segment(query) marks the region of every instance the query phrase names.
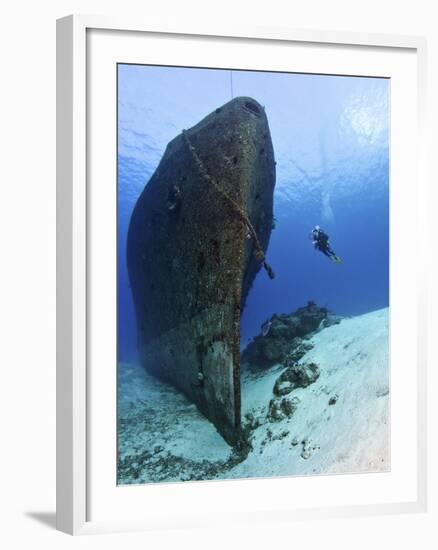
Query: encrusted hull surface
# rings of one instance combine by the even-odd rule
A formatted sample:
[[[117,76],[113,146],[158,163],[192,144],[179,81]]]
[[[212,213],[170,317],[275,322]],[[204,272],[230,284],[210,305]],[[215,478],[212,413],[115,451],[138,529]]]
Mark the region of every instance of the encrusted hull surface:
[[[137,319],[139,355],[143,364],[151,373],[172,384],[185,394],[214,425],[230,444],[236,444],[240,437],[240,317],[247,295],[257,273],[263,265],[273,223],[273,193],[275,182],[275,162],[267,118],[261,105],[251,98],[239,97],[217,109],[192,128],[179,135],[169,143],[157,169],[145,187],[133,211],[128,232],[127,254],[128,270]]]

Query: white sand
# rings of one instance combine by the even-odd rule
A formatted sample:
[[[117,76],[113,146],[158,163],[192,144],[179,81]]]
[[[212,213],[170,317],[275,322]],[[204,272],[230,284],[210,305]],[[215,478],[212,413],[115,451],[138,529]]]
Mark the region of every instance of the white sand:
[[[268,369],[257,377],[247,373],[242,376],[242,417],[249,412],[262,424],[250,434],[252,449],[245,460],[233,467],[224,463],[231,451],[213,427],[187,400],[172,389],[155,380],[137,367],[122,365],[122,385],[124,398],[119,403],[121,417],[127,419],[126,426],[121,432],[120,443],[121,458],[127,457],[127,463],[133,463],[137,473],[132,477],[132,468],[124,471],[123,482],[174,481],[185,479],[214,478],[257,477],[335,473],[373,472],[389,470],[389,381],[388,358],[388,308],[367,314],[342,320],[340,324],[324,329],[309,340],[315,346],[299,362],[315,362],[320,368],[320,377],[308,387],[294,390],[288,397],[298,397],[300,402],[293,416],[277,422],[269,422],[266,417],[275,381],[283,370],[281,365]],[[158,446],[160,451],[147,453]]]
[[[130,474],[123,475],[122,483],[143,483],[151,481],[178,481],[186,479],[196,472],[198,463],[204,461],[225,461],[230,454],[230,449],[211,423],[183,395],[152,377],[142,368],[136,365],[122,364],[119,368],[119,429],[118,438],[119,458],[128,460],[133,466]],[[124,426],[120,425],[120,420],[124,421]],[[178,460],[168,460],[175,456]]]
[[[292,418],[263,425],[254,432],[253,451],[245,461],[234,468],[227,477],[240,477],[381,471],[389,469],[389,383],[388,360],[388,308],[364,315],[344,320],[339,324],[323,330],[310,340],[315,347],[304,356],[301,362],[315,362],[319,366],[321,374],[317,381],[306,388],[297,389],[288,395],[300,397],[301,402]],[[250,412],[260,417],[266,416],[268,400],[264,397],[265,405],[260,408],[264,396],[279,375],[277,374],[243,384],[243,413]],[[304,446],[310,455],[307,459],[302,458]],[[329,405],[330,398],[337,396],[336,404]],[[286,432],[290,432],[281,439],[275,439]],[[272,431],[272,436],[268,437],[268,430]]]

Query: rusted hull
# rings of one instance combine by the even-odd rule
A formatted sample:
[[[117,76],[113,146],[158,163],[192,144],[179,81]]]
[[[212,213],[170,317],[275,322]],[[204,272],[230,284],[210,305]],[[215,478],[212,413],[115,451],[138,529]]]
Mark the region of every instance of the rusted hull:
[[[199,123],[170,142],[158,167],[143,191],[132,214],[128,235],[127,262],[138,327],[138,345],[141,361],[150,372],[172,384],[184,393],[215,426],[230,444],[238,443],[240,435],[240,315],[253,280],[263,263],[263,252],[267,249],[273,221],[272,205],[275,180],[275,163],[267,119],[262,107],[251,98],[236,98],[209,115]]]

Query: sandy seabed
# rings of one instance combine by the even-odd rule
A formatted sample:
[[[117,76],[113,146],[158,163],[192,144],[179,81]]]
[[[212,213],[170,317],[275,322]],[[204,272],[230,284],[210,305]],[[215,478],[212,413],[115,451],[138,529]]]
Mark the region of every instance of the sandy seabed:
[[[389,351],[388,308],[359,316],[348,318],[313,335],[308,341],[314,346],[299,362],[318,364],[320,376],[306,388],[295,388],[287,397],[293,401],[295,410],[291,416],[273,420],[269,413],[275,382],[286,368],[280,364],[259,372],[244,369],[242,373],[242,419],[248,444],[245,449],[236,450],[229,447],[215,429],[182,394],[152,377],[140,366],[123,363],[119,365],[118,434],[118,483],[123,484],[199,480],[343,473],[360,473],[386,471],[390,469],[389,444]]]

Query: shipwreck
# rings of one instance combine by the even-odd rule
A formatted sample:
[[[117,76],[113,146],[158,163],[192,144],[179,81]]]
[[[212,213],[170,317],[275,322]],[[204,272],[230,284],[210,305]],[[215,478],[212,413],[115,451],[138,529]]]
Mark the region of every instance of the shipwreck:
[[[275,183],[275,165],[273,148],[267,118],[263,107],[251,97],[238,97],[218,108],[193,127],[184,131],[169,143],[159,164],[137,201],[129,225],[127,248],[127,263],[137,322],[139,355],[142,363],[148,371],[182,391],[214,425],[227,442],[234,446],[240,439],[240,318],[251,286],[258,271],[263,268],[272,279],[274,274],[265,257],[273,225],[273,195]]]

